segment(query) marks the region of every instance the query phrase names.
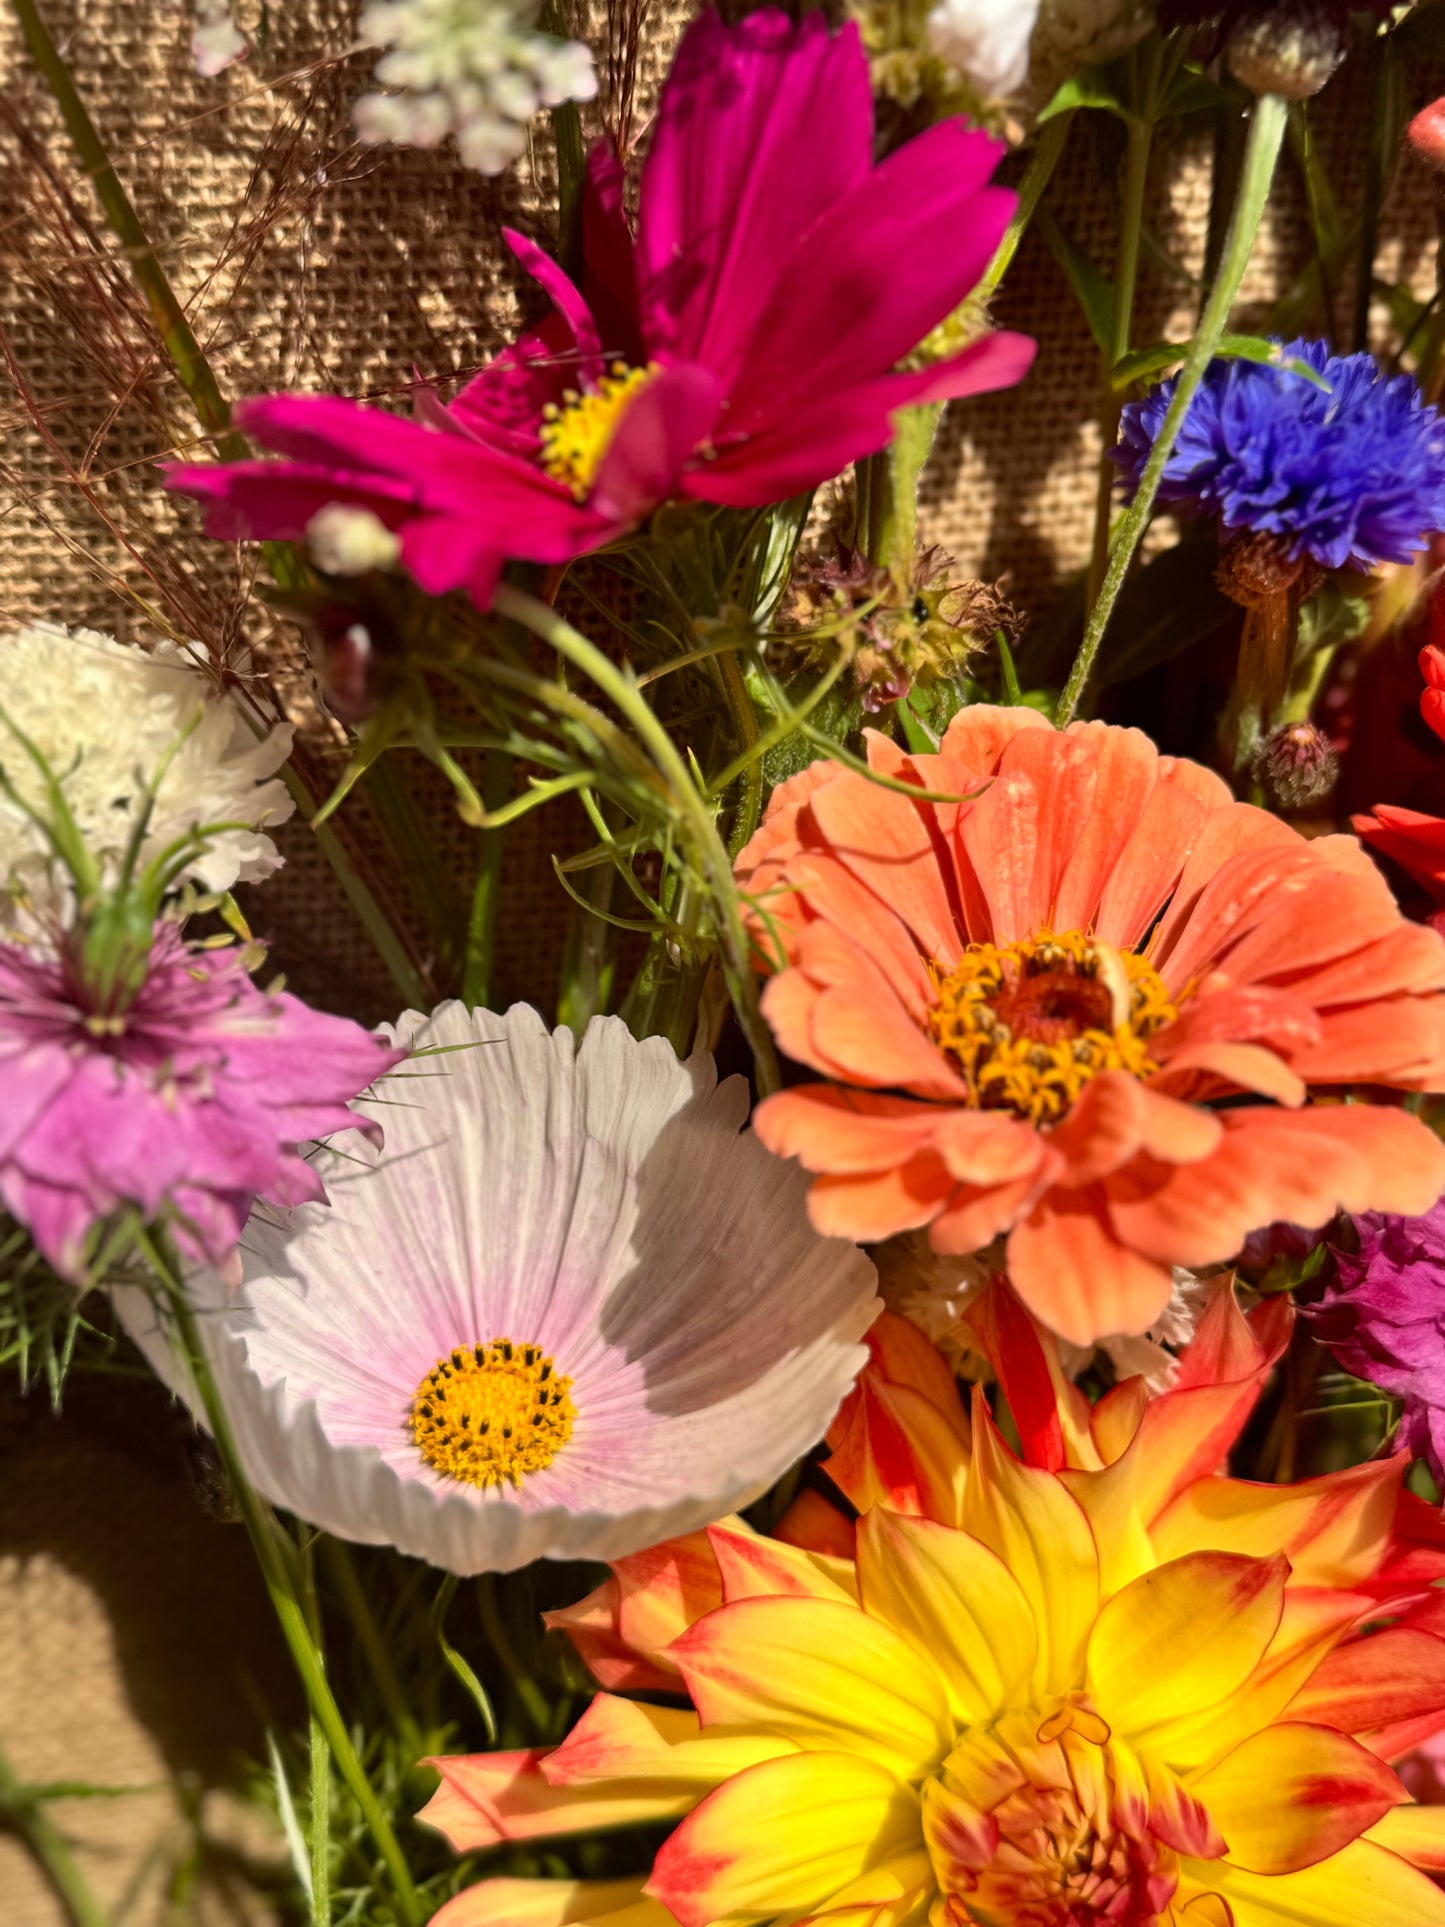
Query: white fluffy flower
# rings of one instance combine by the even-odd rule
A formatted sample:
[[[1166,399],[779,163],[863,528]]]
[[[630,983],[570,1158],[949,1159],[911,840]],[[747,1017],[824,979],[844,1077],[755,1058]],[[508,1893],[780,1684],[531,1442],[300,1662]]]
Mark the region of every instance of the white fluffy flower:
[[[536,6],[527,0],[368,0],[358,20],[358,44],[388,49],[375,68],[375,79],[394,92],[365,94],[356,104],[355,121],[363,140],[431,147],[453,133],[463,163],[489,175],[501,172],[525,150],[528,124],[540,108],[594,98],[598,82],[590,49],[580,42],[564,42],[535,30]]]
[[[1030,41],[1039,12],[1040,0],[942,0],[927,14],[927,33],[932,51],[965,76],[985,99],[1000,99],[1017,91],[1028,78]]]
[[[194,29],[191,42],[192,57],[197,73],[206,79],[214,77],[249,54],[249,43],[232,16],[229,0],[196,0]]]
[[[342,1538],[391,1545],[458,1573],[513,1569],[540,1557],[614,1558],[706,1524],[755,1498],[822,1435],[867,1354],[859,1342],[877,1311],[873,1267],[854,1246],[819,1236],[807,1221],[804,1174],[766,1152],[744,1125],[749,1097],[740,1078],[717,1086],[711,1058],[680,1063],[665,1040],[636,1041],[619,1019],[594,1019],[580,1047],[523,1005],[500,1017],[448,1003],[430,1017],[403,1016],[397,1039],[431,1050],[387,1079],[384,1103],[356,1105],[385,1124],[386,1148],[317,1154],[331,1204],[254,1215],[243,1243],[245,1284],[238,1300],[215,1275],[198,1274],[189,1285],[246,1470],[268,1498]],[[118,1292],[122,1316],[164,1374],[174,1371],[148,1299]]]
[[[156,791],[140,852],[141,866],[209,823],[230,825],[209,836],[183,873],[209,890],[266,877],[282,859],[263,829],[289,818],[294,804],[275,773],[290,752],[291,728],[284,724],[258,740],[232,699],[214,691],[178,646],[165,640],[149,652],[95,632],[39,623],[0,633],[0,778],[0,878],[0,887],[28,899],[35,911],[58,909],[69,899],[68,883],[43,832],[22,806],[46,808],[45,779],[15,732],[27,739],[59,782],[67,805],[105,882],[115,881],[151,785]]]

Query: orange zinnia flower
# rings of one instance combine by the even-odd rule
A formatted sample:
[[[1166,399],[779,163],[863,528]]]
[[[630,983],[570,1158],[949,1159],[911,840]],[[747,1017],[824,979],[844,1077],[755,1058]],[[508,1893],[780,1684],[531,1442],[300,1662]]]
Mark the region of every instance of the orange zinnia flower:
[[[783,1051],[829,1079],[768,1097],[753,1120],[763,1142],[818,1174],[809,1205],[818,1229],[868,1242],[924,1225],[939,1252],[969,1252],[1008,1232],[1008,1274],[1035,1315],[1074,1343],[1147,1328],[1169,1298],[1171,1266],[1227,1262],[1253,1228],[1279,1218],[1319,1226],[1339,1208],[1421,1214],[1445,1188],[1445,1148],[1401,1109],[1308,1101],[1361,1083],[1431,1091],[1445,1080],[1445,947],[1435,932],[1407,922],[1356,840],[1335,835],[1310,842],[1266,812],[1238,803],[1207,769],[1161,755],[1140,732],[1090,722],[1058,732],[1032,709],[977,706],[956,716],[937,755],[907,756],[876,734],[868,746],[875,772],[959,802],[916,799],[825,761],[783,784],[737,866],[768,983],[762,1007]]]

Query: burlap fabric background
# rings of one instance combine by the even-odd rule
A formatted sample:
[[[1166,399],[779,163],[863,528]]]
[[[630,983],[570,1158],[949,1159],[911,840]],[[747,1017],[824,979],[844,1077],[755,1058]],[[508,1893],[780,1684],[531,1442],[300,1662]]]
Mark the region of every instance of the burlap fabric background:
[[[368,63],[348,54],[356,6],[345,0],[285,0],[250,62],[210,82],[196,78],[189,56],[190,8],[173,0],[46,0],[45,13],[228,395],[288,386],[397,397],[419,376],[448,392],[509,336],[533,300],[496,234],[502,221],[542,231],[551,174],[546,142],[499,183],[465,172],[444,153],[367,152],[352,142],[347,115]],[[265,1879],[279,1852],[221,1790],[239,1757],[263,1749],[257,1705],[285,1706],[287,1680],[237,1533],[204,1512],[188,1479],[185,1428],[157,1394],[131,1385],[74,1388],[58,1424],[40,1394],[18,1404],[6,1384],[0,1416],[0,1741],[21,1778],[140,1789],[120,1798],[58,1801],[53,1807],[100,1899],[126,1922],[266,1920]],[[155,458],[196,444],[195,418],[154,353],[153,338],[5,9],[0,35],[0,621],[42,617],[138,636],[156,627],[240,645],[249,563],[198,538],[193,514],[158,495]],[[1098,450],[1098,354],[1043,242],[1029,239],[998,303],[998,319],[1038,336],[1038,366],[1021,390],[952,409],[926,474],[924,533],[982,576],[1008,575],[1023,607],[1042,610],[1089,551]],[[367,1020],[394,1013],[394,994],[304,826],[285,834],[288,869],[249,905],[295,989]],[[578,843],[578,821],[564,805],[532,817],[507,842],[495,1001],[552,1001],[567,908],[546,858]],[[1096,260],[1110,262],[1117,202],[1107,136],[1077,125],[1049,198],[1063,224]],[[1149,227],[1188,278],[1203,270],[1212,156],[1203,141],[1179,139],[1161,170]],[[1402,166],[1388,198],[1376,271],[1431,287],[1436,219],[1424,176]],[[1337,196],[1348,208],[1362,195],[1370,93],[1356,66],[1320,102],[1319,135]],[[1309,249],[1300,183],[1288,167],[1244,293],[1255,313],[1292,284]],[[340,764],[342,742],[313,704],[294,635],[250,631],[321,775]],[[0,1835],[0,1920],[8,1927],[47,1927],[65,1917],[17,1844]],[[1187,333],[1196,295],[1146,258],[1136,340]],[[468,889],[476,848],[434,785],[418,786],[440,872]],[[386,898],[404,907],[408,887],[361,798],[342,815],[342,831]],[[683,16],[656,1],[643,41],[643,111]],[[1419,102],[1441,89],[1424,71],[1411,77]],[[1353,296],[1347,283],[1336,294],[1342,324]]]

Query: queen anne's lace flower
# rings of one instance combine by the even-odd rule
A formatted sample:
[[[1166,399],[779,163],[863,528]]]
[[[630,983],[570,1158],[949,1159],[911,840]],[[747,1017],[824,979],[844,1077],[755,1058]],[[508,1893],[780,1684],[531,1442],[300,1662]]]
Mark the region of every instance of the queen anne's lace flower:
[[[431,147],[452,133],[464,163],[486,174],[500,173],[525,150],[528,125],[539,109],[594,98],[598,83],[590,50],[580,41],[563,42],[534,28],[535,6],[504,0],[369,0],[358,20],[359,44],[389,49],[375,68],[375,78],[395,93],[369,93],[356,103],[355,120],[364,141]]]
[[[191,50],[196,71],[204,78],[213,78],[249,54],[249,43],[234,19],[229,0],[197,0]]]
[[[150,653],[95,632],[39,623],[0,635],[0,895],[7,887],[40,911],[57,908],[66,897],[48,840],[28,811],[48,813],[45,777],[20,737],[28,740],[60,785],[66,804],[104,883],[115,883],[132,836],[155,790],[139,855],[140,868],[197,831],[203,833],[184,874],[212,891],[266,877],[283,861],[263,828],[289,818],[294,805],[275,773],[289,754],[292,730],[284,724],[258,740],[232,699],[213,692],[176,644],[161,641]]]
[[[539,1557],[609,1557],[650,1545],[754,1499],[819,1438],[865,1359],[860,1340],[877,1308],[872,1267],[853,1247],[821,1238],[807,1224],[802,1181],[743,1131],[749,1101],[741,1078],[717,1086],[710,1058],[681,1063],[663,1039],[634,1040],[619,1019],[595,1019],[580,1046],[522,1005],[502,1018],[455,1003],[401,1019],[397,1040],[424,1052],[386,1094],[386,1153],[319,1154],[311,1167],[332,1195],[332,1209],[255,1215],[245,1235],[245,1292],[232,1304],[211,1274],[189,1281],[244,1465],[259,1491],[316,1525],[362,1543],[387,1543],[458,1573],[513,1569]],[[147,1300],[128,1299],[121,1310],[160,1371],[174,1370]]]

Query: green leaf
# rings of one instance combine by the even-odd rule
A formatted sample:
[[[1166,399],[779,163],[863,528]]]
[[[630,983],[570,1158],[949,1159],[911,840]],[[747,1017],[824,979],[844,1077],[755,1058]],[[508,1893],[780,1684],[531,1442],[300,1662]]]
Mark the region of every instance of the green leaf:
[[[1048,207],[1041,206],[1036,216],[1036,223],[1074,291],[1100,353],[1107,355],[1112,336],[1116,291],[1113,283],[1060,225]]]
[[[1114,88],[1108,70],[1100,65],[1081,69],[1063,84],[1038,116],[1040,123],[1080,108],[1089,108],[1111,112],[1126,120],[1131,117],[1129,110]]]
[[[1325,392],[1329,392],[1329,382],[1311,366],[1297,357],[1282,357],[1278,342],[1264,337],[1227,333],[1222,338],[1216,359],[1239,358],[1262,364],[1273,364],[1303,377]],[[1184,360],[1189,343],[1163,342],[1134,352],[1118,361],[1111,372],[1111,384],[1116,393],[1123,393],[1138,382],[1149,380]]]
[[[1358,638],[1364,631],[1370,619],[1371,603],[1367,597],[1351,593],[1337,582],[1326,582],[1319,592],[1308,600],[1300,609],[1296,661],[1300,662],[1322,648],[1333,648]]]
[[[1238,96],[1212,79],[1197,66],[1185,65],[1176,75],[1163,103],[1162,116],[1180,116],[1235,105]]]

